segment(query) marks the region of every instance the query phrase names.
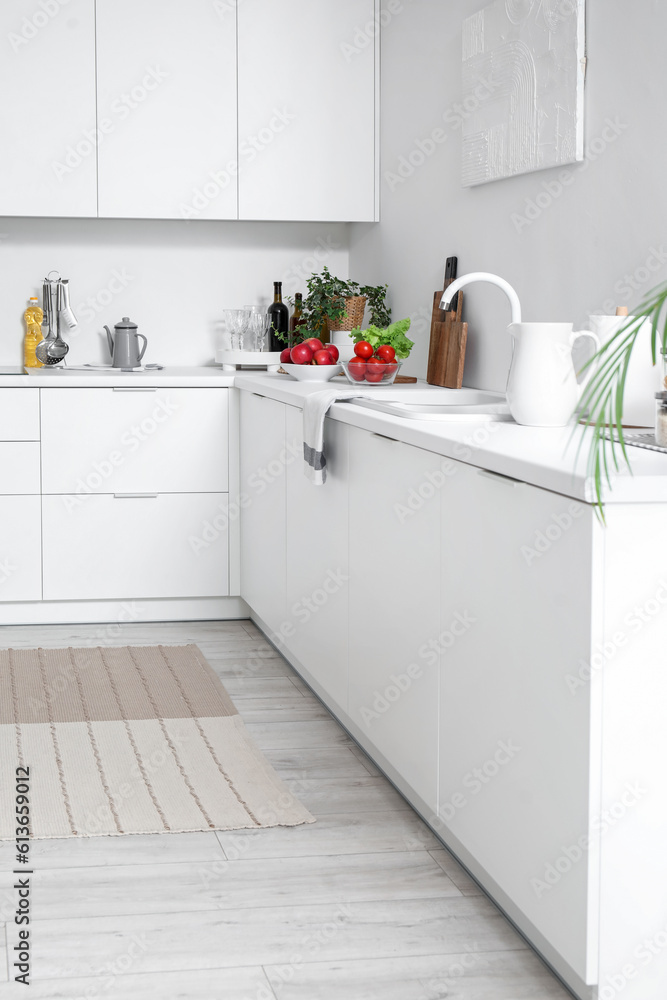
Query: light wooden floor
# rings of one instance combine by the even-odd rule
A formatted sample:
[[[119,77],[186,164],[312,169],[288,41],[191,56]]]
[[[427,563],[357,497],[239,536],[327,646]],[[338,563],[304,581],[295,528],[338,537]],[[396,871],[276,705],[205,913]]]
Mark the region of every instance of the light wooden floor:
[[[316,824],[291,829],[34,841],[33,983],[30,989],[12,982],[7,960],[5,925],[13,920],[12,844],[0,843],[0,997],[137,1000],[422,1000],[564,1000],[568,994],[410,808],[332,718],[284,660],[264,640],[248,621],[111,626],[0,627],[0,647],[197,642],[218,673],[260,747],[287,783],[318,819]]]

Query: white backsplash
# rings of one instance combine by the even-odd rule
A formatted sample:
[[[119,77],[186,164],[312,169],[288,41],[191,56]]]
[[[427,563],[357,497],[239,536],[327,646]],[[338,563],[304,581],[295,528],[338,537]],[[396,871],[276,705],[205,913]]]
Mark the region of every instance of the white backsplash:
[[[67,360],[73,363],[105,363],[109,361],[103,325],[113,326],[122,316],[129,315],[149,341],[145,361],[173,365],[210,365],[217,348],[226,345],[222,310],[252,303],[268,305],[273,294],[273,280],[282,280],[285,296],[304,289],[306,278],[325,264],[341,277],[348,274],[348,225],[342,224],[126,220],[1,218],[0,223],[0,365],[21,365],[25,325],[22,317],[29,295],[41,295],[41,280],[53,267],[70,280],[71,302],[80,324],[74,331],[63,331],[71,349]]]

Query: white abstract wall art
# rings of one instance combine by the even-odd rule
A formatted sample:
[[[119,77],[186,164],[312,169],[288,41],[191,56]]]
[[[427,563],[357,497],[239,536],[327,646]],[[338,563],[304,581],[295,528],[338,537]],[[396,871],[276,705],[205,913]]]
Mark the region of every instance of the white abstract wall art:
[[[463,107],[468,116],[463,123],[462,184],[466,187],[584,159],[583,108],[585,64],[585,0],[495,0],[463,22]]]

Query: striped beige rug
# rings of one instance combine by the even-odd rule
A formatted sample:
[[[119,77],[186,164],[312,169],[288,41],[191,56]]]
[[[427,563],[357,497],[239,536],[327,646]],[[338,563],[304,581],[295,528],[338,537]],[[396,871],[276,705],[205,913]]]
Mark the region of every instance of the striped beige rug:
[[[0,650],[0,839],[14,839],[16,767],[29,768],[31,827],[33,837],[46,838],[238,829],[296,825],[315,821],[308,811],[295,799],[250,738],[227,692],[196,645],[176,646],[17,650]]]

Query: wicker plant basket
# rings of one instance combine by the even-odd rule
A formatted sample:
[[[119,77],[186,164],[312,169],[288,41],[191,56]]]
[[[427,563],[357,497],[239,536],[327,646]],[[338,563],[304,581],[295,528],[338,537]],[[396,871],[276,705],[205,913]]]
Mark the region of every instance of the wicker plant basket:
[[[366,302],[366,296],[353,296],[345,299],[346,307],[346,315],[333,324],[331,320],[327,319],[327,329],[330,335],[333,329],[350,331],[362,325]]]

